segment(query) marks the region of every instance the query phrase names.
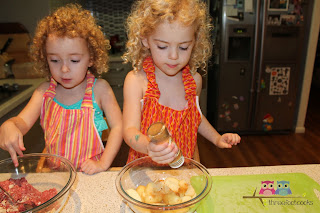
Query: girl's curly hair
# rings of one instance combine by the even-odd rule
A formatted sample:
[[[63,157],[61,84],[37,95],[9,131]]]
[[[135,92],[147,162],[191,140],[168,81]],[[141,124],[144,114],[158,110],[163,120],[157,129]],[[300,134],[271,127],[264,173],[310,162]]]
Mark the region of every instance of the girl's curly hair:
[[[207,62],[212,53],[212,45],[210,33],[213,27],[211,23],[211,19],[207,10],[206,4],[200,0],[138,0],[133,4],[131,13],[127,19],[127,23],[126,28],[127,28],[128,40],[126,46],[126,51],[122,57],[125,63],[132,62],[134,71],[141,70],[143,61],[150,53],[148,49],[142,45],[142,39],[151,35],[157,26],[164,21],[169,21],[170,23],[177,21],[185,26],[195,25],[195,43],[189,62],[191,74],[195,74],[198,68],[204,71],[207,65]]]
[[[94,65],[88,69],[94,74],[98,75],[108,71],[108,55],[107,53],[110,48],[109,42],[105,37],[99,26],[96,23],[95,19],[88,10],[83,9],[79,4],[69,4],[59,8],[50,15],[44,18],[38,23],[30,50],[30,57],[35,63],[35,71],[41,72],[49,77],[51,75],[47,61],[46,54],[46,42],[49,34],[53,34],[59,37],[66,37],[71,38],[80,37],[86,40],[88,45],[91,59]]]

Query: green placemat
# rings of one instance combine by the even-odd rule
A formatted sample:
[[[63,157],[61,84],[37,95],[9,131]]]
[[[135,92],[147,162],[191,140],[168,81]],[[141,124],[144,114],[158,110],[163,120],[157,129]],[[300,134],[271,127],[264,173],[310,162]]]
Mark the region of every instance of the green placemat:
[[[320,185],[308,176],[301,173],[287,173],[285,174],[275,174],[253,175],[225,176],[212,176],[212,188],[209,194],[201,203],[197,209],[197,213],[210,213],[214,212],[223,213],[233,213],[264,212],[270,212],[274,213],[283,212],[297,212],[320,213]],[[262,181],[274,181],[274,191],[269,195],[258,194],[262,187]],[[201,178],[199,177],[192,177],[191,182],[197,193],[201,190],[199,189]],[[288,188],[277,190],[278,186],[277,181],[289,181]],[[277,194],[278,191],[285,192]],[[286,191],[289,187],[291,191]],[[316,193],[318,193],[319,198],[318,198]]]

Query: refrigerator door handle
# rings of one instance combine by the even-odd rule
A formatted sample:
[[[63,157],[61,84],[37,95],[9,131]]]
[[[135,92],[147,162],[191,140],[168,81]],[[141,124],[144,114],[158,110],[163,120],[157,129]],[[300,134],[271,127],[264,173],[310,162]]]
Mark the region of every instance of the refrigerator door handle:
[[[260,87],[261,83],[260,81],[263,70],[263,64],[262,60],[264,56],[263,54],[264,50],[265,37],[266,26],[266,22],[267,4],[268,0],[264,0],[263,9],[262,19],[261,26],[261,38],[260,45],[261,43],[260,49],[259,60],[258,58],[259,63],[258,70],[256,70],[258,74],[257,81],[257,93],[260,93]]]
[[[254,126],[256,121],[255,120],[257,116],[257,106],[259,102],[260,96],[260,91],[261,81],[260,81],[262,74],[263,70],[263,58],[264,46],[263,46],[265,39],[266,22],[267,4],[268,0],[259,0],[259,2],[262,1],[263,3],[260,8],[259,17],[259,19],[257,19],[259,28],[258,35],[261,39],[259,41],[260,46],[256,53],[256,60],[253,62],[255,63],[254,72],[255,73],[253,77],[254,85],[256,85],[255,90],[256,91],[254,100],[255,106],[250,105],[255,110],[250,110],[251,120],[251,127],[253,127]],[[259,22],[261,18],[261,25]]]
[[[261,56],[262,52],[261,53],[262,47],[258,44],[262,44],[260,43],[261,27],[260,23],[261,9],[261,1],[263,0],[257,0],[256,3],[255,11],[256,15],[255,20],[254,44],[253,51],[253,58],[252,69],[253,69],[251,82],[250,89],[250,97],[251,97],[249,101],[249,112],[248,116],[249,120],[249,126],[251,126],[253,121],[253,113],[254,115],[253,109],[254,109],[253,105],[255,101],[256,95],[255,93],[256,89],[256,77],[259,64],[259,56]],[[267,0],[263,1],[266,2],[266,1]]]

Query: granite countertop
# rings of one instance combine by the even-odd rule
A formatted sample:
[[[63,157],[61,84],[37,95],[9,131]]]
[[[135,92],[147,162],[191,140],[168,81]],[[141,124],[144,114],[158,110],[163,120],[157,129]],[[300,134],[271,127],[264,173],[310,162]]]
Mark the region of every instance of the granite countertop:
[[[0,85],[7,83],[11,85],[11,84],[16,83],[20,85],[30,85],[32,86],[28,88],[17,95],[13,97],[6,102],[0,105],[0,118],[22,103],[31,97],[34,91],[41,83],[45,81],[45,79],[43,78],[36,78],[34,79],[0,79]]]
[[[87,175],[78,172],[76,181],[73,186],[69,197],[62,211],[63,212],[94,212],[98,213],[113,212],[122,212],[120,213],[132,212],[123,201],[116,189],[115,184],[115,180],[118,173],[117,169],[113,169],[110,171],[104,172],[93,175]],[[311,164],[307,165],[274,166],[258,167],[248,167],[226,168],[208,169],[210,174],[214,176],[239,175],[265,174],[286,173],[302,173],[306,174],[318,183],[320,184],[320,164]]]

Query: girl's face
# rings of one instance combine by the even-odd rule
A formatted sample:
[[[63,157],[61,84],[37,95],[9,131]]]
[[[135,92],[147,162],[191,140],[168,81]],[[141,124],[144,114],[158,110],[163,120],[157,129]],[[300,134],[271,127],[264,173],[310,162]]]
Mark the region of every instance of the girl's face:
[[[156,71],[161,71],[169,76],[173,76],[177,74],[182,68],[188,64],[194,46],[195,40],[195,31],[193,26],[184,26],[176,21],[172,23],[166,21],[158,25],[155,30],[151,35],[146,38],[142,40],[143,45],[150,49],[151,54],[155,65]]]
[[[63,87],[69,89],[73,88],[81,84],[85,79],[88,67],[92,66],[92,62],[90,59],[90,55],[86,40],[82,38],[78,37],[74,38],[62,37],[58,37],[54,35],[49,35],[46,42],[46,48],[47,60],[52,77]]]

